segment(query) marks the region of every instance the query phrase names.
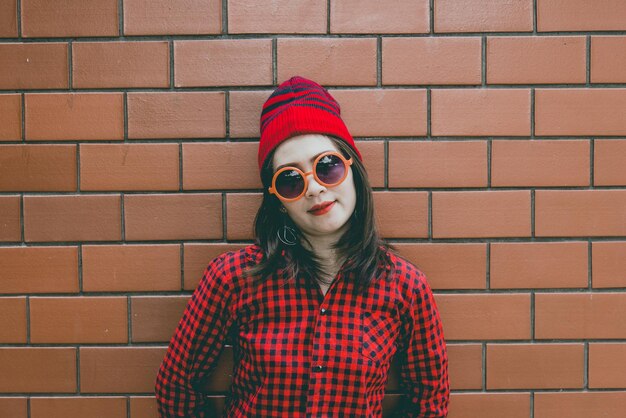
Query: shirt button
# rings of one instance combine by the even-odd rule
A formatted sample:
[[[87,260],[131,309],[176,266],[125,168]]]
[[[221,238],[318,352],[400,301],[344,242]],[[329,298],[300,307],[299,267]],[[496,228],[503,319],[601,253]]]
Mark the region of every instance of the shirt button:
[[[327,311],[325,308],[321,308],[321,309],[320,311],[322,315],[325,315]]]
[[[322,365],[317,365],[313,367],[313,370],[316,372],[320,372],[324,370],[324,366]]]

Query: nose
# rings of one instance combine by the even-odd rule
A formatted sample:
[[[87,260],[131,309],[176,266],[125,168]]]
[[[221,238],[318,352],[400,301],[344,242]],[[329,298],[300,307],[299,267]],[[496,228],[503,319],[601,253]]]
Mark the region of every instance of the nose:
[[[317,195],[323,191],[326,191],[326,187],[321,184],[317,182],[313,174],[311,173],[307,175],[308,184],[306,194],[307,197],[312,197]]]

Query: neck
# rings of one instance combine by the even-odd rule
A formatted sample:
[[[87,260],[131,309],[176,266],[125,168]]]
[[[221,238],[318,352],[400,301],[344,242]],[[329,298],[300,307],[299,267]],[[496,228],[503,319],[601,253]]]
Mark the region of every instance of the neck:
[[[305,240],[304,244],[308,249],[313,251],[320,259],[321,267],[328,276],[331,281],[343,264],[344,260],[333,246],[337,241],[340,235],[338,236],[313,236],[303,233],[312,245],[309,247]],[[321,280],[325,282],[325,278]]]

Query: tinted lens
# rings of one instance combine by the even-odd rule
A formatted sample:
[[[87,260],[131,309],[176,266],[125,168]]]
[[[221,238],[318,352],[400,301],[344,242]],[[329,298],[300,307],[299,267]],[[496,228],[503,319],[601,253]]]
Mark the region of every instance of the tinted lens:
[[[326,155],[319,160],[315,168],[317,176],[321,181],[328,185],[333,185],[339,182],[344,176],[346,169],[344,162],[338,155]]]
[[[275,184],[275,188],[278,194],[285,198],[290,199],[294,198],[298,196],[302,193],[304,186],[304,181],[301,175],[297,171],[293,170],[284,170],[277,178]]]

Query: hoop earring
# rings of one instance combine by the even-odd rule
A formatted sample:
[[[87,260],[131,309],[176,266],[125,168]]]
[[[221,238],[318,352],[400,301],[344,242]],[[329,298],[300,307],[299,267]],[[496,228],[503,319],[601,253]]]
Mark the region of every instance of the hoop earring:
[[[277,230],[277,236],[280,241],[284,244],[290,246],[294,246],[297,242],[297,237],[296,233],[294,229],[287,226],[288,225],[283,225],[283,227]],[[291,236],[291,240],[289,239]],[[282,235],[281,233],[282,230]]]

